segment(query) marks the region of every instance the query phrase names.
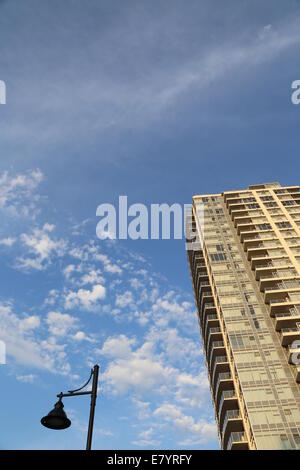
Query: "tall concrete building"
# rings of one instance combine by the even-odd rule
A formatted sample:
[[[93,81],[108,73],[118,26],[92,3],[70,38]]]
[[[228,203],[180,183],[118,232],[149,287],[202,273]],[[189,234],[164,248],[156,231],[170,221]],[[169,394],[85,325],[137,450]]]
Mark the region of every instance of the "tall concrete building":
[[[300,449],[300,243],[300,194],[298,186],[281,187],[278,182],[249,186],[248,190],[239,190],[193,197],[193,214],[187,217],[187,226],[195,231],[199,243],[188,246],[188,256],[205,356],[220,442],[221,449]],[[198,216],[200,207],[204,209],[202,222]]]

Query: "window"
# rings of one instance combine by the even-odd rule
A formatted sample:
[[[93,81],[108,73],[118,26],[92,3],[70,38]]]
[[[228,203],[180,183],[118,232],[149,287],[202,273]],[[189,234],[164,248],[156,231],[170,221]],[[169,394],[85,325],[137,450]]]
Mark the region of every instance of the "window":
[[[285,206],[289,206],[296,205],[296,202],[294,201],[282,201],[282,204]]]
[[[274,191],[276,195],[277,194],[282,194],[286,193],[286,190],[282,189],[279,189]]]
[[[271,225],[267,223],[263,223],[265,224],[258,224],[258,229],[261,230],[269,230],[271,229]]]
[[[279,228],[291,228],[291,224],[289,222],[285,221],[286,222],[280,222],[276,223],[276,226]]]
[[[224,250],[224,246],[221,244],[217,245],[216,246],[217,251],[221,251],[222,253]]]
[[[215,262],[221,261],[225,261],[227,258],[226,259],[226,254],[224,253],[217,253],[209,255],[211,256],[211,260]]]
[[[277,203],[275,202],[266,202],[263,204],[267,207],[278,207]]]

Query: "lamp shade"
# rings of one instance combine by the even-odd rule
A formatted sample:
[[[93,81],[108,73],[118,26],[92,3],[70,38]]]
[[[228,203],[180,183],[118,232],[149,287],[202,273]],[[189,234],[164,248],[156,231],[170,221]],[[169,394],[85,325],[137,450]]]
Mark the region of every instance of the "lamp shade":
[[[68,418],[64,410],[64,406],[61,400],[61,398],[54,406],[54,408],[45,416],[41,419],[41,424],[46,427],[52,429],[56,430],[60,430],[68,428],[71,424],[71,422]]]

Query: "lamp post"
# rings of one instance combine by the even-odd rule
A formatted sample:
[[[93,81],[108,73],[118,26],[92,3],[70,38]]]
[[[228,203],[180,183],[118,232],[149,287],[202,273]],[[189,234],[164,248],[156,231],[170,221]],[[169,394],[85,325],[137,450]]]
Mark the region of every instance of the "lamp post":
[[[91,395],[90,413],[87,439],[86,450],[91,450],[93,428],[97,395],[99,368],[96,364],[91,371],[90,377],[86,383],[81,387],[75,390],[71,390],[66,393],[61,393],[57,395],[59,399],[57,403],[54,405],[54,409],[41,419],[41,424],[46,427],[50,429],[59,430],[68,428],[71,424],[71,422],[68,418],[64,410],[64,406],[62,402],[62,398],[66,397],[70,397],[84,395]],[[92,378],[93,378],[91,391],[82,391],[90,382]]]

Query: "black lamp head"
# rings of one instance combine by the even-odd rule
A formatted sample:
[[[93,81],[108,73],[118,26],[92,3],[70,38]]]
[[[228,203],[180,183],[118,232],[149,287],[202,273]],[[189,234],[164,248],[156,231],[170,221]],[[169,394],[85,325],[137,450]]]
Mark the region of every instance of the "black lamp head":
[[[61,397],[58,402],[54,405],[54,409],[49,412],[48,415],[44,416],[41,420],[41,424],[46,427],[51,429],[58,430],[66,429],[66,428],[70,427],[71,423],[72,422],[68,419],[66,414],[64,410],[63,411],[64,406],[62,402]]]

